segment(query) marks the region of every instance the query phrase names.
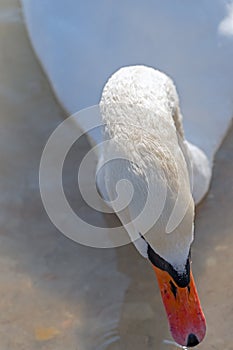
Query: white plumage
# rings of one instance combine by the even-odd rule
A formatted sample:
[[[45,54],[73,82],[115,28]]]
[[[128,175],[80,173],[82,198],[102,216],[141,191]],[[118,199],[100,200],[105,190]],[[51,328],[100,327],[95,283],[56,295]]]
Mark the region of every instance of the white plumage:
[[[118,203],[114,202],[113,208],[124,225],[136,247],[143,256],[147,258],[147,243],[151,246],[153,250],[173,266],[177,271],[182,273],[186,263],[193,237],[194,206],[193,197],[196,203],[200,201],[208,190],[211,174],[211,165],[204,153],[200,149],[186,141],[184,135],[178,97],[175,87],[171,79],[164,74],[152,68],[143,66],[123,67],[111,77],[104,87],[100,103],[101,115],[106,126],[104,136],[105,140],[112,140],[103,148],[99,163],[99,168],[104,164],[105,160],[118,157],[119,159],[104,165],[100,180],[97,173],[97,181],[100,192],[108,196],[108,200],[112,201],[117,197],[116,185],[119,180],[126,179],[134,186],[134,197],[128,202],[128,193],[127,184],[121,183],[121,198]],[[129,203],[124,209],[119,211],[119,205],[122,206],[125,202]],[[140,213],[148,200],[147,206],[142,216]],[[146,242],[140,235],[145,234]]]

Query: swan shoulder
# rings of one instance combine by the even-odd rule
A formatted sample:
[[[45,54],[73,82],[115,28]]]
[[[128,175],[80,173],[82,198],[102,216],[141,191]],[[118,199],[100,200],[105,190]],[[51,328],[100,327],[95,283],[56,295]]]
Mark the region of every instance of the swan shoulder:
[[[209,188],[211,178],[212,170],[212,165],[206,155],[201,149],[189,142],[185,141],[187,147],[189,158],[191,163],[192,171],[191,178],[192,176],[192,193],[194,200],[195,204],[199,204],[206,194]]]

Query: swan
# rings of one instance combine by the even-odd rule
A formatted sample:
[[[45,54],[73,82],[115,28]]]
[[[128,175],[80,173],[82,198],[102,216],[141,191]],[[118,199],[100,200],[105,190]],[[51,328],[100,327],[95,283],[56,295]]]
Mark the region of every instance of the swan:
[[[136,248],[143,257],[149,260],[156,275],[172,336],[177,343],[183,346],[192,347],[197,345],[203,340],[206,330],[206,322],[200,303],[191,269],[190,248],[194,238],[194,208],[203,198],[208,190],[211,177],[212,162],[201,149],[187,141],[184,134],[178,96],[174,83],[167,75],[150,67],[140,65],[123,67],[113,74],[105,84],[99,104],[100,108],[102,121],[105,126],[103,136],[104,142],[99,157],[96,175],[96,184],[98,191],[109,206],[113,208],[129,235]],[[129,182],[133,187],[133,194],[130,198]],[[128,180],[124,183],[118,183],[123,179]],[[116,189],[116,183],[121,185]]]

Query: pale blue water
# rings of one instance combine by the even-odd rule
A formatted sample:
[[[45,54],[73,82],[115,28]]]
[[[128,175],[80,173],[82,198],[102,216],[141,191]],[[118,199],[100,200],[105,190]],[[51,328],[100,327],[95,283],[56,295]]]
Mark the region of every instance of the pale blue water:
[[[0,234],[0,350],[21,350],[25,349],[46,350],[117,350],[121,349],[148,350],[176,350],[174,343],[164,343],[164,339],[172,341],[167,327],[167,323],[153,272],[148,263],[141,258],[132,245],[116,249],[100,250],[81,246],[69,240],[57,231],[49,220],[41,203],[38,182],[38,170],[41,152],[48,137],[56,126],[64,118],[64,114],[52,95],[51,90],[30,47],[16,1],[0,0],[0,12],[9,14],[0,18],[0,103],[1,107],[0,150],[1,167],[0,182],[1,189]],[[217,156],[210,193],[197,211],[196,238],[193,248],[193,267],[202,303],[207,319],[208,330],[206,338],[198,349],[232,349],[231,331],[233,322],[232,305],[232,287],[233,272],[232,249],[233,159],[233,129],[229,135]],[[65,181],[71,200],[78,205],[80,198],[76,196],[72,162],[70,160]],[[88,149],[88,143],[83,139],[82,150]]]

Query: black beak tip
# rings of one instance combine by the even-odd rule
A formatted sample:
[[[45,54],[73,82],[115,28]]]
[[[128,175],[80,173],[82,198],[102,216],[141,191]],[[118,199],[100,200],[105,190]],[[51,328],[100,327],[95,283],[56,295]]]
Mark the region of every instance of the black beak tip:
[[[190,334],[189,334],[187,343],[187,347],[193,347],[199,344],[199,342],[196,336],[192,333]]]

